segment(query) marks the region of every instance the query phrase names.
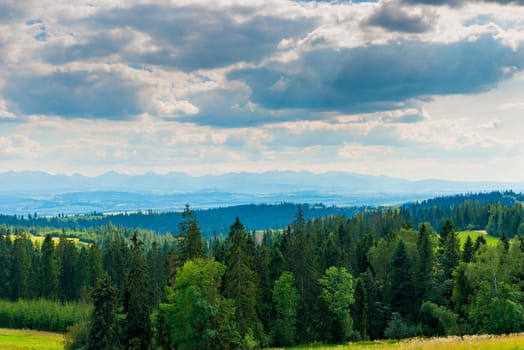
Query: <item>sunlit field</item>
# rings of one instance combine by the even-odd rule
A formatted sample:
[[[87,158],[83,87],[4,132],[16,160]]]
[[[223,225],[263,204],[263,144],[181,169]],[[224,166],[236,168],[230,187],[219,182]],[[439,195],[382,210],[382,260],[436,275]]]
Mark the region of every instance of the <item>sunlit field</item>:
[[[489,246],[496,246],[500,238],[488,235],[485,231],[458,231],[457,234],[460,241],[461,246],[464,246],[463,245],[469,235],[473,243],[479,236],[483,236]]]
[[[524,349],[524,333],[511,335],[497,336],[486,335],[476,336],[453,337],[425,339],[419,338],[406,340],[398,342],[388,341],[365,342],[351,343],[344,345],[313,345],[294,347],[288,349],[305,349],[334,350],[357,349],[384,350],[476,350],[480,349],[497,350],[515,350]]]
[[[0,350],[27,350],[31,349],[38,350],[61,350],[64,346],[64,338],[62,334],[27,330],[4,329],[0,328]]]

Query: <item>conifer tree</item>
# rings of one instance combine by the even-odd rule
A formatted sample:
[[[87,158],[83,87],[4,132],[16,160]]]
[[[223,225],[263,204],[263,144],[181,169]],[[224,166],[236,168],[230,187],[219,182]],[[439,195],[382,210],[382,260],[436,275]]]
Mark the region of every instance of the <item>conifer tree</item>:
[[[368,312],[368,299],[366,287],[362,277],[356,278],[355,287],[355,300],[352,309],[352,315],[354,323],[354,329],[359,332],[361,337],[366,338],[367,336]]]
[[[392,312],[397,312],[405,317],[413,318],[414,314],[414,305],[413,301],[414,297],[414,287],[413,278],[411,273],[412,269],[412,261],[405,246],[404,242],[400,240],[391,259],[391,278],[389,286],[388,297]]]
[[[257,318],[256,310],[257,294],[257,283],[256,276],[251,267],[253,257],[248,254],[248,246],[246,234],[244,226],[237,217],[234,224],[231,227],[229,235],[227,239],[229,247],[225,277],[225,296],[233,300],[236,308],[236,318],[238,323],[240,335],[244,337],[249,331],[253,331]]]
[[[186,204],[185,208],[182,214],[183,221],[180,224],[180,228],[179,228],[181,236],[185,237],[182,253],[182,258],[183,262],[192,259],[203,257],[203,246],[201,238],[201,233],[196,220],[196,216],[194,211],[190,209],[189,204]]]
[[[142,252],[142,242],[139,242],[135,232],[132,239],[133,245],[129,270],[126,278],[124,306],[124,310],[126,314],[125,324],[126,340],[127,349],[137,349],[146,350],[150,347],[152,335],[152,331],[150,318],[151,310],[151,295],[149,273],[147,263]]]
[[[59,296],[61,301],[72,300],[78,297],[80,286],[76,283],[75,276],[77,272],[75,270],[77,249],[72,241],[66,239],[65,235],[61,235],[57,249],[57,253],[59,261]]]
[[[415,276],[416,296],[415,307],[418,309],[427,298],[430,292],[432,277],[432,271],[434,263],[433,248],[430,236],[429,224],[425,223],[422,223],[419,228],[417,240],[417,249],[418,257],[416,265]]]
[[[94,306],[91,326],[88,341],[87,350],[110,350],[118,348],[117,337],[117,331],[115,311],[118,291],[112,284],[110,276],[106,273],[103,277],[99,279],[96,286],[92,292],[92,298]]]
[[[462,261],[465,263],[470,263],[474,253],[474,248],[472,240],[469,234],[463,246],[462,255]]]
[[[40,296],[47,299],[53,299],[57,298],[58,294],[58,269],[54,243],[50,234],[47,234],[42,245],[41,252],[42,256],[41,261],[41,289]]]

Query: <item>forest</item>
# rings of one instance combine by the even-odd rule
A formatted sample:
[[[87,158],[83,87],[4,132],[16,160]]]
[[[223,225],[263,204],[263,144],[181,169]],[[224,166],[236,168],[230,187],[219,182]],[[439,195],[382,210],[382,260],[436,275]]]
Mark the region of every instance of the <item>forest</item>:
[[[441,198],[387,208],[367,209],[350,216],[337,214],[307,219],[301,206],[297,206],[294,218],[284,229],[252,230],[238,217],[231,222],[227,235],[203,238],[198,213],[186,206],[175,234],[158,234],[148,230],[127,228],[110,223],[90,230],[90,241],[75,240],[65,228],[55,237],[39,227],[2,225],[0,232],[0,327],[66,331],[66,349],[244,349],[318,342],[328,343],[419,336],[516,333],[524,331],[524,227],[519,195],[509,192],[487,194],[472,194]],[[482,235],[461,244],[457,231],[466,230],[484,230],[499,238],[497,245],[488,245]],[[40,233],[46,236],[42,241],[34,238]]]

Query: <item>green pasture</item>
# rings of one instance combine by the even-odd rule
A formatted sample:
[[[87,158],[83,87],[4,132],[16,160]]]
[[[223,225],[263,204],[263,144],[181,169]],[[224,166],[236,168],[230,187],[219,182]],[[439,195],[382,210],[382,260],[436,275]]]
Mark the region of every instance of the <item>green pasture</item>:
[[[29,330],[7,329],[0,328],[0,350],[62,350],[64,347],[64,338],[62,334],[37,331]]]

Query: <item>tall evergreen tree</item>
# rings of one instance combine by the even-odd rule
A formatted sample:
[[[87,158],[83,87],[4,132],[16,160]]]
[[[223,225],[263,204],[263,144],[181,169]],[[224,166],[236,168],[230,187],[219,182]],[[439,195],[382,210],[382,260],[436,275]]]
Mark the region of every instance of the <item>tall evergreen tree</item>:
[[[474,252],[474,246],[471,237],[468,235],[462,249],[462,258],[461,258],[464,263],[468,263],[471,262]]]
[[[66,238],[65,235],[61,235],[57,249],[57,253],[59,261],[59,296],[61,301],[72,300],[78,298],[80,291],[80,286],[76,283],[75,276],[77,272],[75,270],[77,250],[74,243]]]
[[[133,245],[129,270],[126,278],[124,306],[124,310],[126,313],[125,323],[126,339],[126,345],[128,349],[135,349],[148,350],[151,344],[152,330],[150,317],[151,311],[151,295],[149,273],[148,267],[142,249],[142,242],[139,242],[136,233],[132,237]]]
[[[11,297],[11,251],[12,247],[11,242],[9,235],[1,233],[0,236],[0,298],[6,299]]]
[[[408,253],[408,252],[404,243],[401,239],[398,243],[391,260],[391,278],[388,293],[388,297],[392,312],[397,312],[403,316],[412,319],[415,311],[413,302],[414,296],[414,287],[413,278],[411,273],[412,269],[412,260]]]
[[[41,261],[41,287],[40,296],[47,299],[53,299],[57,298],[58,294],[58,268],[57,261],[55,253],[55,247],[54,243],[50,234],[47,234],[42,245],[41,252],[42,256]]]
[[[11,262],[11,297],[14,301],[20,298],[30,298],[30,292],[31,281],[30,277],[32,265],[31,264],[31,259],[32,251],[28,248],[33,246],[25,234],[20,235],[14,240],[12,257]]]
[[[103,277],[99,279],[96,286],[92,292],[92,298],[94,306],[91,326],[89,334],[87,350],[112,350],[118,348],[116,318],[115,314],[118,291],[112,284],[110,276],[106,273]]]
[[[367,338],[368,311],[368,299],[366,287],[362,277],[356,278],[355,287],[355,300],[352,309],[352,315],[354,323],[354,329],[359,332],[361,337]]]
[[[199,257],[203,257],[203,246],[201,238],[201,232],[196,219],[196,214],[190,207],[187,203],[182,214],[182,220],[179,227],[180,235],[185,238],[183,247],[182,252],[182,260],[185,261]]]
[[[317,302],[320,291],[317,283],[319,276],[318,260],[315,247],[316,243],[311,234],[307,232],[303,213],[300,206],[293,226],[293,235],[290,236],[289,251],[287,259],[290,263],[290,267],[296,281],[297,289],[299,293],[299,309],[298,313],[303,316],[298,319],[297,330],[297,337],[305,341],[315,339],[318,329],[319,306]]]
[[[422,223],[419,228],[417,240],[417,252],[418,258],[416,263],[415,278],[416,295],[415,306],[417,310],[421,306],[423,302],[427,300],[430,293],[431,283],[433,275],[434,257],[433,252],[433,248],[430,236],[430,231],[429,224],[425,223]]]
[[[227,239],[229,247],[225,277],[225,293],[226,297],[232,299],[235,304],[236,310],[236,318],[238,323],[240,335],[244,337],[248,332],[253,331],[257,318],[256,310],[257,294],[257,283],[256,276],[251,267],[253,256],[248,255],[248,244],[244,226],[237,217],[234,224],[231,227],[229,235]]]

